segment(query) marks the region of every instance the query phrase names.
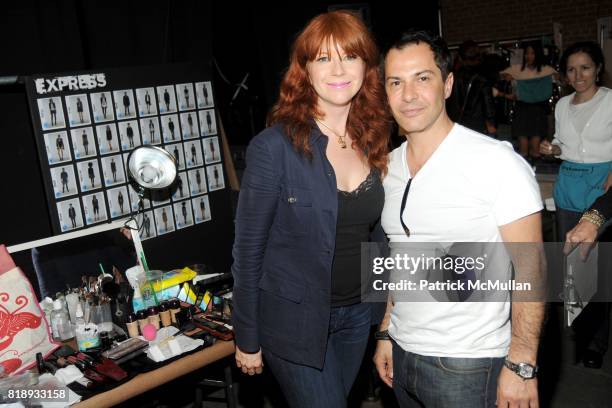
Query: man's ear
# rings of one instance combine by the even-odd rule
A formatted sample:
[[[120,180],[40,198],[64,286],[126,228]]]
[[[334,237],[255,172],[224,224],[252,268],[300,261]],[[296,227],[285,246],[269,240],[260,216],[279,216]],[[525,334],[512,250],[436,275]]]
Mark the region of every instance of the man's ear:
[[[454,77],[452,72],[451,71],[448,75],[444,84],[444,89],[445,99],[446,99],[451,96],[454,81]]]

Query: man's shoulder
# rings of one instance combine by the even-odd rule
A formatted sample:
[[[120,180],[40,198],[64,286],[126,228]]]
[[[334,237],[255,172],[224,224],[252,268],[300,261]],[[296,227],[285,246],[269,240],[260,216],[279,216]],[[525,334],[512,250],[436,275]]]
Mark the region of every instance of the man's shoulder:
[[[453,149],[453,156],[462,162],[461,168],[472,169],[478,177],[482,177],[487,178],[493,176],[498,176],[509,169],[514,169],[521,168],[530,169],[530,167],[520,155],[516,153],[512,145],[506,141],[501,141],[471,130],[460,125],[456,125],[453,131],[457,132]]]
[[[501,149],[505,148],[513,151],[512,145],[509,142],[498,140],[484,134],[475,131],[456,123],[451,133],[455,137],[456,143],[456,148],[460,150],[464,150],[468,156],[472,156],[475,154],[482,154],[484,152],[491,154]]]

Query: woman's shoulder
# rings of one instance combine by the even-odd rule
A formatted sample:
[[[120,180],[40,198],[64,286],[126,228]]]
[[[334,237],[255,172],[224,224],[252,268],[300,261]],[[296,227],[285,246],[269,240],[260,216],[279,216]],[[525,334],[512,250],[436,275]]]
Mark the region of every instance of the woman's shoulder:
[[[567,108],[569,105],[571,101],[574,96],[575,92],[573,92],[559,99],[556,104],[556,108],[560,108],[559,107],[563,108]]]
[[[549,65],[543,65],[541,69],[541,73],[545,76],[557,74],[558,73],[555,68]]]
[[[605,98],[612,98],[612,89],[602,86],[599,89],[599,91],[603,93]]]
[[[255,136],[254,136],[249,144],[250,146],[259,145],[263,145],[267,146],[272,149],[279,148],[283,146],[288,142],[288,138],[285,132],[283,125],[279,123],[277,123],[264,129],[259,133]]]

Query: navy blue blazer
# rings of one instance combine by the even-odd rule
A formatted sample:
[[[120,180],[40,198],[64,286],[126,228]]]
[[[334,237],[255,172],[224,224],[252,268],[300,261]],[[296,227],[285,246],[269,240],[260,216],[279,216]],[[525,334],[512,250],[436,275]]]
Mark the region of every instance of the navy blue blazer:
[[[236,219],[232,272],[234,277],[233,302],[233,324],[237,346],[244,352],[255,352],[262,347],[292,362],[322,368],[326,349],[331,305],[331,273],[335,244],[338,203],[335,173],[326,156],[327,138],[314,126],[310,138],[312,161],[296,151],[279,124],[266,129],[252,139],[247,150],[247,167],[242,180]],[[378,323],[385,304],[379,302],[374,323]],[[385,235],[378,229],[379,238]]]

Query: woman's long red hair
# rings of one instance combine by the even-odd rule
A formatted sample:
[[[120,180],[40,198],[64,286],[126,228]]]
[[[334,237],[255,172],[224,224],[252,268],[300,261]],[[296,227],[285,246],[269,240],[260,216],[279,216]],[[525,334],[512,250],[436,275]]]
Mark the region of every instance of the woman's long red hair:
[[[347,123],[347,131],[353,140],[354,146],[367,153],[369,165],[378,169],[382,174],[386,174],[389,135],[391,126],[391,122],[384,89],[379,72],[379,53],[373,37],[361,19],[347,11],[335,11],[319,15],[311,20],[295,41],[292,48],[290,63],[281,83],[279,99],[268,115],[268,124],[281,123],[296,149],[310,158],[312,154],[309,142],[310,132],[313,126],[312,118],[322,117],[322,113],[317,111],[317,96],[310,82],[306,67],[307,63],[316,58],[322,45],[326,43],[331,47],[339,46],[348,54],[358,55],[365,63],[366,69],[363,85],[352,101]]]

